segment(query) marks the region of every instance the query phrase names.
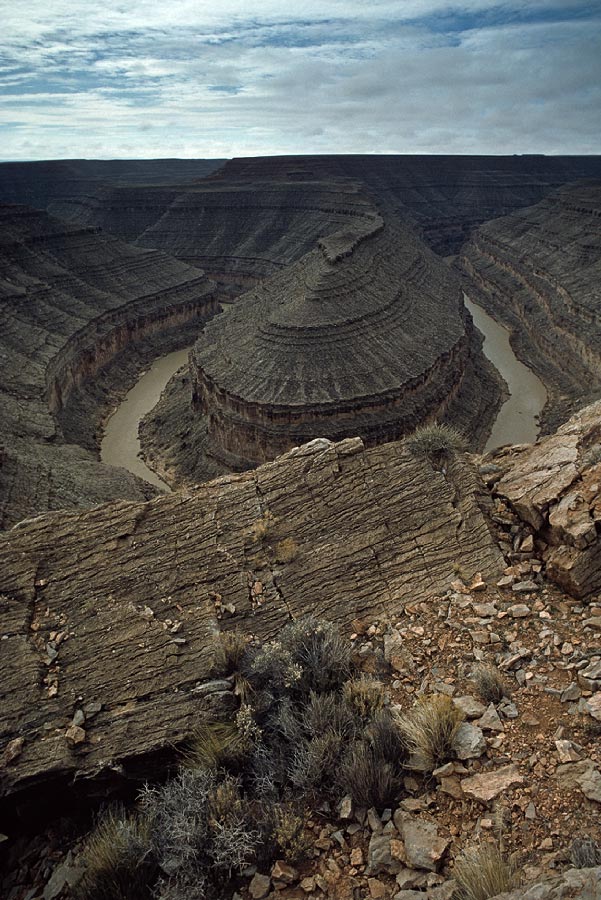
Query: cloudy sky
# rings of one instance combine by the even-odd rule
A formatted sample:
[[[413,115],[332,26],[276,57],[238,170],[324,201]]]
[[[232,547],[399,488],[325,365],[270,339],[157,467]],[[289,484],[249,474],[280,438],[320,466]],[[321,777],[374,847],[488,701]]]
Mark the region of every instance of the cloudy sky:
[[[421,153],[601,153],[601,2],[595,0],[313,0],[27,0],[3,0],[0,24],[0,158],[5,160],[71,157],[213,157],[310,152]]]

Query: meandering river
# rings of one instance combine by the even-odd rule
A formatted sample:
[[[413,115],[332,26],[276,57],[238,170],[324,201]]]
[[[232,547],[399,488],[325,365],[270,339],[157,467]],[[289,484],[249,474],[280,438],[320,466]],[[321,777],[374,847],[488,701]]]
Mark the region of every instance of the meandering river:
[[[100,454],[101,461],[110,465],[122,467],[166,492],[170,491],[169,486],[146,466],[140,455],[141,448],[138,433],[140,423],[147,413],[157,404],[163,390],[176,371],[188,361],[189,348],[170,353],[155,360],[150,368],[144,372],[108,420],[101,445]]]
[[[477,328],[484,334],[483,352],[498,370],[508,386],[511,395],[500,409],[485,449],[491,450],[503,444],[533,442],[538,434],[538,417],[547,399],[546,391],[540,379],[526,366],[517,359],[510,345],[508,330],[499,324],[481,308],[464,295],[464,300]],[[144,416],[156,405],[165,386],[178,369],[186,363],[189,350],[185,349],[171,353],[157,359],[132,388],[108,421],[101,447],[101,460],[107,464],[123,467],[166,492],[170,491],[169,486],[146,466],[140,456],[139,425]]]
[[[538,418],[547,400],[547,393],[543,384],[533,371],[517,359],[510,345],[508,330],[497,322],[480,307],[474,303],[464,293],[464,301],[477,327],[484,335],[483,352],[499,372],[507,384],[510,394],[500,410],[484,450],[489,451],[506,444],[535,442],[539,432]]]

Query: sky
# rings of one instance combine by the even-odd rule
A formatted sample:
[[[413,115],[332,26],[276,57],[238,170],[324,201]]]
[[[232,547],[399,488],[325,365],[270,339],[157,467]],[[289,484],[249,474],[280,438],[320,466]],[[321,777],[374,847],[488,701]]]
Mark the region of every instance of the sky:
[[[124,0],[3,0],[0,20],[0,159],[201,157],[205,158],[305,153],[518,153],[581,154],[601,153],[601,1],[580,0],[308,0]]]

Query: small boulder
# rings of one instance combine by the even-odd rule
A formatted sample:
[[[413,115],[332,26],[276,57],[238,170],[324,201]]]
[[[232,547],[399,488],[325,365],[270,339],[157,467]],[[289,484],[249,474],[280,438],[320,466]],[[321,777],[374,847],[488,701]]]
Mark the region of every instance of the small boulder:
[[[483,732],[478,726],[465,722],[458,727],[453,744],[453,748],[457,757],[461,760],[474,759],[480,757],[486,748],[486,744]]]

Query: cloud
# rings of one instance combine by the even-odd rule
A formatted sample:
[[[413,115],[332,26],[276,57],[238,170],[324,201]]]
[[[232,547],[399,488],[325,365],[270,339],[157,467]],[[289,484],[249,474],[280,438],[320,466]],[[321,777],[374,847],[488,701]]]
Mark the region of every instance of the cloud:
[[[251,17],[247,0],[228,0],[212,5],[184,0],[161,4],[144,0],[135,4],[115,0],[94,6],[82,0],[55,0],[51,3],[30,2],[26,11],[14,2],[4,15],[0,59],[0,123],[3,127],[2,157],[6,159],[88,156],[217,156],[314,152],[601,153],[601,16],[595,4],[577,0],[531,0],[527,6],[514,0],[462,0],[408,0],[365,3],[352,0],[299,0],[291,11],[281,0],[263,0]]]

